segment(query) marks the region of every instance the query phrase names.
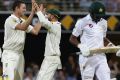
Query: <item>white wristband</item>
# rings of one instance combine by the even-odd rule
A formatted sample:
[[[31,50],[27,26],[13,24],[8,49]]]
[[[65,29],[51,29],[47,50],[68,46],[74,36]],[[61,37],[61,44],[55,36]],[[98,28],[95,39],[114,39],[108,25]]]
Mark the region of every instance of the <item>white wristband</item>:
[[[107,47],[114,46],[116,46],[114,44],[110,42],[110,43],[107,44]]]
[[[77,46],[80,50],[80,42]]]
[[[2,51],[0,47],[0,59],[2,55]]]

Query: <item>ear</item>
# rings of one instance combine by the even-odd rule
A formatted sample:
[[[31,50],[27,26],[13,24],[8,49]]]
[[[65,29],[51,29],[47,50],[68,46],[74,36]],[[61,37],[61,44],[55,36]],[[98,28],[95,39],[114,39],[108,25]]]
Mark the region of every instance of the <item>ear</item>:
[[[16,7],[15,10],[19,9],[19,7]]]

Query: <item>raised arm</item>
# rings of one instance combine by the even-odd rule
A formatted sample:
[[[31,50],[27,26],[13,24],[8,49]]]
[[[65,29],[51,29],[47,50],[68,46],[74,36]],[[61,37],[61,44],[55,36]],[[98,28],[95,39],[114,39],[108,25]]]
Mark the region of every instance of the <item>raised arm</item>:
[[[37,13],[36,13],[40,22],[42,26],[49,30],[50,30],[53,25],[45,16],[44,13],[45,8],[44,7],[42,3],[39,7],[36,2],[37,8]]]
[[[37,35],[38,35],[39,32],[41,28],[41,24],[38,22],[33,28],[31,31],[32,34]]]
[[[15,29],[19,30],[23,30],[23,31],[27,30],[27,29],[31,22],[35,12],[35,6],[33,2],[32,4],[32,8],[31,13],[27,20],[25,22],[17,24],[15,28]]]

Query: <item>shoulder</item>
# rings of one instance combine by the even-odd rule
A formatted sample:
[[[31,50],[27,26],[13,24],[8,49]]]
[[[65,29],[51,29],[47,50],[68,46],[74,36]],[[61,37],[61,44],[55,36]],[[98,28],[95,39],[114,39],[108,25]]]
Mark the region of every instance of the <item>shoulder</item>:
[[[14,16],[10,16],[6,19],[9,21],[17,22],[17,18],[13,17]]]
[[[88,15],[82,18],[77,20],[76,25],[77,26],[78,25],[82,25],[82,26],[86,25],[89,19],[88,20]]]
[[[76,22],[80,23],[81,22],[86,23],[89,19],[90,21],[90,15],[89,14],[84,17],[80,19],[78,19],[78,21]]]
[[[107,20],[106,20],[102,18],[101,23],[101,24],[106,25],[107,25]]]
[[[57,21],[56,23],[55,21],[55,25],[61,27],[61,23]]]
[[[6,19],[5,23],[12,22],[10,21],[17,22],[17,20],[11,16],[10,16]]]

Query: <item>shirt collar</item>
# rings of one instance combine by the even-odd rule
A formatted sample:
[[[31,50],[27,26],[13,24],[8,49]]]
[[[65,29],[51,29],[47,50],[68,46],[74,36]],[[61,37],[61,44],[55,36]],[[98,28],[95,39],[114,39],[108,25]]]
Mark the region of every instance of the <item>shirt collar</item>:
[[[23,18],[19,18],[13,14],[11,14],[11,18],[12,17],[20,21],[21,24],[23,20],[21,19]]]
[[[90,15],[89,13],[87,16],[87,20],[92,20],[91,16]]]
[[[18,19],[20,18],[17,17],[13,14],[11,14],[11,17]]]
[[[92,19],[89,13],[87,16],[87,20],[92,20]],[[102,21],[104,19],[102,18],[99,20]]]

